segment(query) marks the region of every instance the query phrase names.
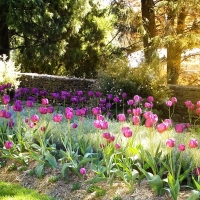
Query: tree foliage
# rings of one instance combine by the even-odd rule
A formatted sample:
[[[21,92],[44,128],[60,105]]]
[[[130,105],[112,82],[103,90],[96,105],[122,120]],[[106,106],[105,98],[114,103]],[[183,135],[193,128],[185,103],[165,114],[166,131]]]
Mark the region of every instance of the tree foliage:
[[[58,74],[69,75],[79,77],[94,77],[96,73],[96,69],[100,61],[100,56],[105,49],[106,45],[106,38],[108,29],[112,30],[111,24],[107,22],[108,28],[106,26],[106,9],[99,9],[98,5],[88,0],[59,0],[55,1],[51,0],[4,0],[0,6],[2,7],[6,5],[6,16],[1,16],[8,28],[10,44],[10,49],[14,50],[15,61],[21,64],[23,72],[32,72],[52,74]],[[103,28],[101,23],[105,24]]]

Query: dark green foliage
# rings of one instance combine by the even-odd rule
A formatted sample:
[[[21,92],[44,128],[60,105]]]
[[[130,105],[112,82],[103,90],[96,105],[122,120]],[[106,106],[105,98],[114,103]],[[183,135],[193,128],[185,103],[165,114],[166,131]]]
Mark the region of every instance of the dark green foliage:
[[[80,77],[95,77],[97,68],[99,67],[100,61],[100,57],[107,43],[105,39],[109,27],[101,26],[101,20],[106,21],[105,17],[106,9],[98,9],[97,5],[89,1],[81,0],[60,0],[56,1],[48,0],[47,1],[41,0],[20,0],[18,1],[4,1],[0,3],[0,7],[4,7],[5,11],[0,16],[8,28],[10,44],[10,48],[15,50],[14,54],[15,62],[21,65],[22,72],[65,75]]]

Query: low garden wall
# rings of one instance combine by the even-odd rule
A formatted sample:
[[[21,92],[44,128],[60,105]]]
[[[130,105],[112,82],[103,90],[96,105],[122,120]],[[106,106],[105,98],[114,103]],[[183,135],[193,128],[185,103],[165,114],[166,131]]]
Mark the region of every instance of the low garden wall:
[[[63,76],[57,76],[44,74],[28,73],[21,73],[20,82],[20,83],[19,87],[36,88],[37,88],[40,90],[45,90],[49,92],[49,93],[56,92],[64,91],[73,92],[77,90],[81,90],[84,92],[91,90],[95,82],[95,80],[91,79],[71,78],[70,78]]]
[[[21,73],[20,84],[19,88],[20,87],[35,88],[39,88],[37,89],[42,90],[44,89],[50,93],[64,90],[69,92],[73,92],[77,90],[81,90],[84,92],[91,91],[95,83],[95,79],[70,78],[63,76],[58,76],[42,74],[30,73]],[[185,105],[185,101],[187,100],[191,100],[195,105],[197,103],[196,102],[200,100],[200,87],[192,87],[176,85],[169,85],[169,86],[173,93],[173,97],[174,96],[177,98],[178,102],[175,107],[175,113],[174,115],[176,119],[176,121],[188,121],[188,116],[187,109]],[[198,116],[194,115],[191,117],[195,118]],[[51,96],[48,97],[51,98]]]
[[[176,97],[178,102],[177,103],[175,107],[175,116],[177,119],[175,120],[188,122],[189,117],[188,113],[187,108],[185,105],[185,101],[190,100],[196,107],[196,102],[199,101],[200,101],[200,87],[185,86],[175,85],[169,85],[169,86],[173,93],[173,97],[174,95]],[[191,117],[195,120],[198,116],[195,114],[192,114]],[[195,111],[193,112],[195,113]],[[199,125],[199,122],[198,123]]]

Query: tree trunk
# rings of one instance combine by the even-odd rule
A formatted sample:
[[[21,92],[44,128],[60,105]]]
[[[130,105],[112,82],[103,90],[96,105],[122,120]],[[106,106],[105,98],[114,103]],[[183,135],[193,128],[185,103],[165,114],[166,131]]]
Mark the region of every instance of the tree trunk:
[[[152,42],[152,38],[156,36],[156,28],[155,17],[154,8],[154,4],[153,0],[141,0],[141,3],[142,19],[145,32],[143,38],[143,42],[145,59],[147,63],[150,63],[152,59],[156,54],[156,50]]]
[[[181,42],[178,40],[180,39],[175,39],[168,43],[167,48],[167,68],[168,84],[177,84],[180,72],[181,62],[181,57],[182,49]],[[184,8],[182,8],[182,9],[178,16],[177,23],[177,27],[176,29],[172,29],[174,28],[174,23],[175,17],[172,13],[171,16],[169,13],[168,18],[167,34],[175,35],[175,30],[177,35],[179,35],[184,32],[185,22],[186,16],[187,16]]]
[[[7,10],[5,5],[1,5],[0,8],[1,12],[0,17],[0,55],[6,54],[9,60],[10,55],[9,44],[9,43],[8,26],[6,21],[7,19]]]

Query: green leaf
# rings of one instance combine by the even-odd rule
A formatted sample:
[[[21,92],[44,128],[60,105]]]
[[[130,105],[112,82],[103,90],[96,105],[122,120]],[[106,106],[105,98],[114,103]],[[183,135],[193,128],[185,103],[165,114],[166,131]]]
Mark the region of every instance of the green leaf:
[[[36,168],[36,173],[38,177],[38,178],[42,178],[42,172],[44,167],[44,163],[39,163]]]
[[[191,169],[187,169],[184,173],[179,176],[179,180],[180,184],[185,178],[187,178],[191,171]]]
[[[164,192],[164,188],[163,190],[164,185],[163,181],[160,177],[159,175],[155,175],[151,180],[148,180],[148,182],[151,188],[155,191],[157,195],[162,195]]]
[[[194,177],[192,177],[192,181],[193,180],[198,191],[200,191],[200,184],[196,181]]]
[[[45,153],[45,158],[50,164],[53,168],[57,168],[57,162],[54,156],[49,153],[51,152],[48,151],[46,152]]]
[[[79,166],[82,165],[83,165],[96,159],[94,158],[84,158],[79,162]]]
[[[196,190],[192,190],[192,192],[190,196],[188,196],[190,197],[186,199],[188,200],[198,200],[200,196],[200,192]]]
[[[97,176],[92,179],[86,182],[92,183],[91,184],[103,181],[106,181],[107,179],[107,177],[101,177]]]

